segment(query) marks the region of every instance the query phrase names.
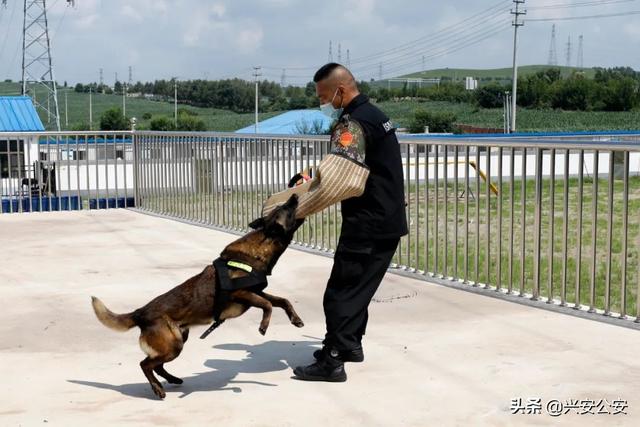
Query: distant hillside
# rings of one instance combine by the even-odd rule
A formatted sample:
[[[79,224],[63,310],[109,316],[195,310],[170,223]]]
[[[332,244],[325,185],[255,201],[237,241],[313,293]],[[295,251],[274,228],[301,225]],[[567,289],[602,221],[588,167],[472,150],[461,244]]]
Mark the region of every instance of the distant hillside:
[[[418,78],[416,77],[427,78],[445,78],[455,80],[463,80],[467,77],[473,77],[482,80],[511,80],[512,76],[512,68],[486,69],[465,69],[445,68],[423,71],[402,76],[400,77]],[[574,67],[539,65],[526,65],[518,67],[518,72],[520,76],[524,76],[531,74],[550,68],[560,68],[562,76],[567,76],[576,71],[583,71],[587,77],[592,78],[595,76],[595,69],[591,68],[583,68],[581,69]]]

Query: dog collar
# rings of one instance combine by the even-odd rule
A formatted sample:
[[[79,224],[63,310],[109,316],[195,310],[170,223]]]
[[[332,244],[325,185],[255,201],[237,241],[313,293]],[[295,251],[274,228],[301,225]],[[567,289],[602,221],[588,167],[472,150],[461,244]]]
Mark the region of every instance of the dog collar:
[[[246,264],[236,261],[228,261],[227,264],[230,267],[240,269],[249,273],[250,273],[254,270],[253,269],[250,265]]]

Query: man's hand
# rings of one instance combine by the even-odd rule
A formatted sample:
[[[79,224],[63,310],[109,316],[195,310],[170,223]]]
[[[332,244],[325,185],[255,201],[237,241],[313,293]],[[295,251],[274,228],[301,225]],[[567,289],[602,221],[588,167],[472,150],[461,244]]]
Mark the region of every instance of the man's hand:
[[[312,178],[311,168],[310,168],[296,174],[289,180],[288,187],[290,188],[301,185],[308,181]]]

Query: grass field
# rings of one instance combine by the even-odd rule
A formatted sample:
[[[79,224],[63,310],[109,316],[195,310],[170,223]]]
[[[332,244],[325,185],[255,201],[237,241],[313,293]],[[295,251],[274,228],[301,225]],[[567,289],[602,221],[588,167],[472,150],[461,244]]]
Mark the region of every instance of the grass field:
[[[626,130],[635,130],[640,129],[640,111],[622,112],[588,112],[574,111],[518,109],[518,131],[527,132],[561,131],[565,132],[576,131]],[[483,109],[470,104],[443,102],[428,102],[408,101],[396,102],[390,101],[379,104],[380,108],[394,121],[402,127],[407,126],[418,108],[433,111],[452,112],[457,116],[457,123],[481,127],[503,129],[503,109]]]
[[[640,129],[640,111],[624,112],[591,112],[520,109],[518,115],[518,130],[525,132],[558,131],[635,130]],[[451,103],[447,102],[389,101],[378,104],[380,108],[395,122],[401,127],[406,127],[412,119],[417,109],[452,112],[456,114],[458,123],[475,126],[501,129],[503,126],[502,109],[482,109],[470,104]],[[89,95],[75,92],[69,88],[60,88],[59,98],[62,126],[65,130],[88,128],[89,118]],[[252,113],[240,114],[225,110],[209,108],[201,108],[179,105],[179,107],[195,112],[205,123],[208,130],[223,132],[234,131],[253,123],[255,117]],[[133,98],[127,98],[127,115],[138,118],[139,129],[148,129],[150,120],[143,120],[143,114],[148,113],[155,117],[162,115],[173,117],[174,108],[172,103]],[[98,128],[100,115],[106,110],[113,107],[122,107],[122,96],[97,94],[93,96],[93,113],[94,129]],[[0,95],[6,94],[15,95],[19,93],[19,85],[15,83],[2,83],[0,85]],[[261,120],[280,114],[281,112],[260,113]],[[65,125],[65,93],[67,94],[68,112],[68,126]]]

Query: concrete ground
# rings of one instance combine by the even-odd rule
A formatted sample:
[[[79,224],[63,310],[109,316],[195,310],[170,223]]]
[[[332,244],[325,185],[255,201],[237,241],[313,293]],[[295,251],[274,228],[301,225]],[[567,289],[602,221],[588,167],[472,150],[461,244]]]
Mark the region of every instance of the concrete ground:
[[[96,320],[90,306],[90,295],[99,296],[114,312],[129,312],[201,270],[236,236],[124,210],[0,215],[0,376],[3,390],[0,400],[0,426],[169,425],[265,426],[366,425],[403,426],[640,425],[640,338],[637,331],[536,309],[403,277],[388,273],[370,309],[369,329],[365,339],[365,363],[347,365],[348,382],[335,384],[302,382],[291,378],[293,366],[310,362],[312,351],[319,347],[323,331],[322,295],[332,259],[290,249],[283,255],[270,281],[271,292],[291,299],[307,326],[299,330],[288,323],[284,314],[276,310],[265,338],[257,332],[261,312],[254,310],[223,325],[205,340],[197,338],[204,328],[196,328],[179,359],[167,365],[168,371],[185,379],[183,386],[168,386],[165,401],[155,399],[137,363],[144,357],[138,346],[138,330],[120,333],[106,329]],[[546,403],[554,399],[561,401],[590,399],[627,400],[626,415],[578,415],[582,408],[554,418],[546,410]],[[542,414],[511,414],[511,400],[541,398]]]

